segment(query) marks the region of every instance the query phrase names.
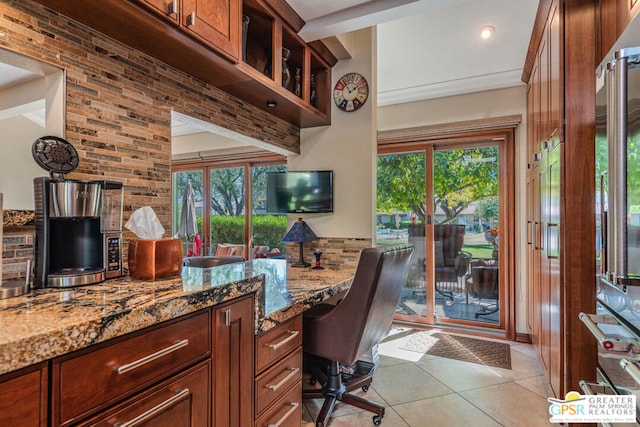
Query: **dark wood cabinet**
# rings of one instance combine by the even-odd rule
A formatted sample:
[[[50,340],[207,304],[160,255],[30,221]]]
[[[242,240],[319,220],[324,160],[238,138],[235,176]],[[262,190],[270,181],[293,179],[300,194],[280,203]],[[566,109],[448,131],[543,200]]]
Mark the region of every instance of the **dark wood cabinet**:
[[[181,26],[202,41],[213,48],[227,53],[232,58],[238,61],[240,53],[240,46],[241,40],[240,36],[241,20],[239,0],[182,0]]]
[[[25,427],[47,426],[47,383],[48,371],[46,363],[41,363],[0,377],[0,426]]]
[[[129,399],[95,418],[79,424],[81,426],[111,427],[121,425],[142,425],[150,427],[202,427],[211,425],[210,394],[209,379],[211,375],[211,360],[205,360],[199,364],[135,397]]]
[[[202,81],[218,88],[299,127],[311,127],[331,124],[331,106],[330,99],[331,69],[338,60],[321,41],[306,43],[296,35],[305,23],[287,3],[279,0],[104,0],[89,3],[79,0],[35,0],[43,5],[178,69]],[[285,63],[291,77],[283,86],[283,52],[289,52]],[[243,37],[243,20],[247,23],[246,33]],[[295,83],[299,74],[299,84]]]
[[[300,426],[302,418],[302,316],[299,315],[261,335],[255,337],[255,350],[256,354],[255,369],[255,425],[266,427],[270,425],[289,426]]]
[[[206,310],[195,315],[190,315],[177,321],[173,321],[88,348],[72,354],[54,359],[52,365],[52,426],[71,425],[104,409],[144,390],[155,383],[179,372],[190,365],[211,355],[211,326],[210,311]]]
[[[177,25],[180,23],[180,17],[179,13],[180,9],[179,4],[179,0],[133,0],[148,8],[159,16],[170,21]]]
[[[563,189],[561,183],[561,151],[563,132],[562,126],[564,110],[562,102],[561,57],[560,2],[553,0],[550,4],[533,65],[528,86],[529,123],[527,148],[528,160],[527,185],[527,249],[528,307],[527,322],[532,340],[548,382],[556,396],[562,396],[562,348],[563,330],[560,315],[562,308],[562,278],[560,273],[561,245],[561,197]]]
[[[213,312],[213,339],[214,343],[213,360],[213,389],[214,426],[231,426],[244,427],[253,424],[253,379],[254,347],[254,297],[246,297],[224,305],[216,306]]]
[[[640,2],[633,0],[596,0],[597,41],[596,62],[601,62],[630,23],[640,11]]]

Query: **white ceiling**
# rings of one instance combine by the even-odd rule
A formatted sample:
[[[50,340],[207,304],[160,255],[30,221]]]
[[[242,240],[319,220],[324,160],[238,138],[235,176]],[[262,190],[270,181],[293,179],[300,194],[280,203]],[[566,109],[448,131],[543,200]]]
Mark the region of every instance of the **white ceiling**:
[[[539,0],[324,0],[286,0],[306,22],[299,35],[308,41],[334,36],[378,24],[378,80],[377,89],[379,106],[514,86],[524,84],[520,80]],[[479,33],[482,26],[494,26],[495,38],[481,41]]]

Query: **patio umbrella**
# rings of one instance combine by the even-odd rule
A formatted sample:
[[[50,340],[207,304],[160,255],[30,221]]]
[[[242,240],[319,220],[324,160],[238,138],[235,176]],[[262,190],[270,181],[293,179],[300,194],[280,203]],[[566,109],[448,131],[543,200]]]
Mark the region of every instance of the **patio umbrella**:
[[[183,194],[182,207],[178,232],[179,235],[189,238],[198,234],[198,228],[196,218],[197,217],[195,203],[195,196],[190,181],[188,181]]]

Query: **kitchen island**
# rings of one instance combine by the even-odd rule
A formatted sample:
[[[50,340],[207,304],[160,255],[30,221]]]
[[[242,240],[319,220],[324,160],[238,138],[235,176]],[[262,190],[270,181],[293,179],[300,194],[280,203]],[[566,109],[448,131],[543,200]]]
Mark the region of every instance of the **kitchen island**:
[[[27,295],[0,301],[0,425],[27,426],[113,425],[138,420],[155,420],[161,425],[207,426],[212,425],[266,426],[274,424],[299,425],[301,417],[302,313],[307,309],[349,288],[356,267],[344,266],[322,269],[290,268],[285,260],[257,259],[251,261],[208,268],[183,268],[180,277],[151,281],[134,280],[128,277],[109,280],[100,284],[68,289],[38,289]]]
[[[344,266],[334,269],[313,270],[288,267],[285,260],[257,259],[243,263],[230,264],[206,269],[184,267],[180,277],[163,280],[149,281],[134,280],[127,276],[106,281],[100,284],[68,289],[37,289],[26,295],[0,301],[0,375],[148,327],[190,313],[254,293],[255,297],[255,333],[260,334],[292,318],[310,307],[327,299],[348,288],[356,267]]]

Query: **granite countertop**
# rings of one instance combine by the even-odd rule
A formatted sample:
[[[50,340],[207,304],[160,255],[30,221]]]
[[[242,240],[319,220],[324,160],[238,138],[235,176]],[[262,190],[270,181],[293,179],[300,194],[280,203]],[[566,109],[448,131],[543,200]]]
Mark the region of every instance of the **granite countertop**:
[[[290,268],[285,260],[257,259],[249,262],[224,265],[207,269],[183,268],[181,277],[164,280],[148,281],[133,280],[129,276],[109,280],[97,285],[63,289],[37,289],[26,295],[0,301],[0,374],[12,371],[165,321],[246,295],[255,293],[256,309],[256,334],[262,333],[346,289],[350,286],[356,267],[345,266],[335,269]]]

